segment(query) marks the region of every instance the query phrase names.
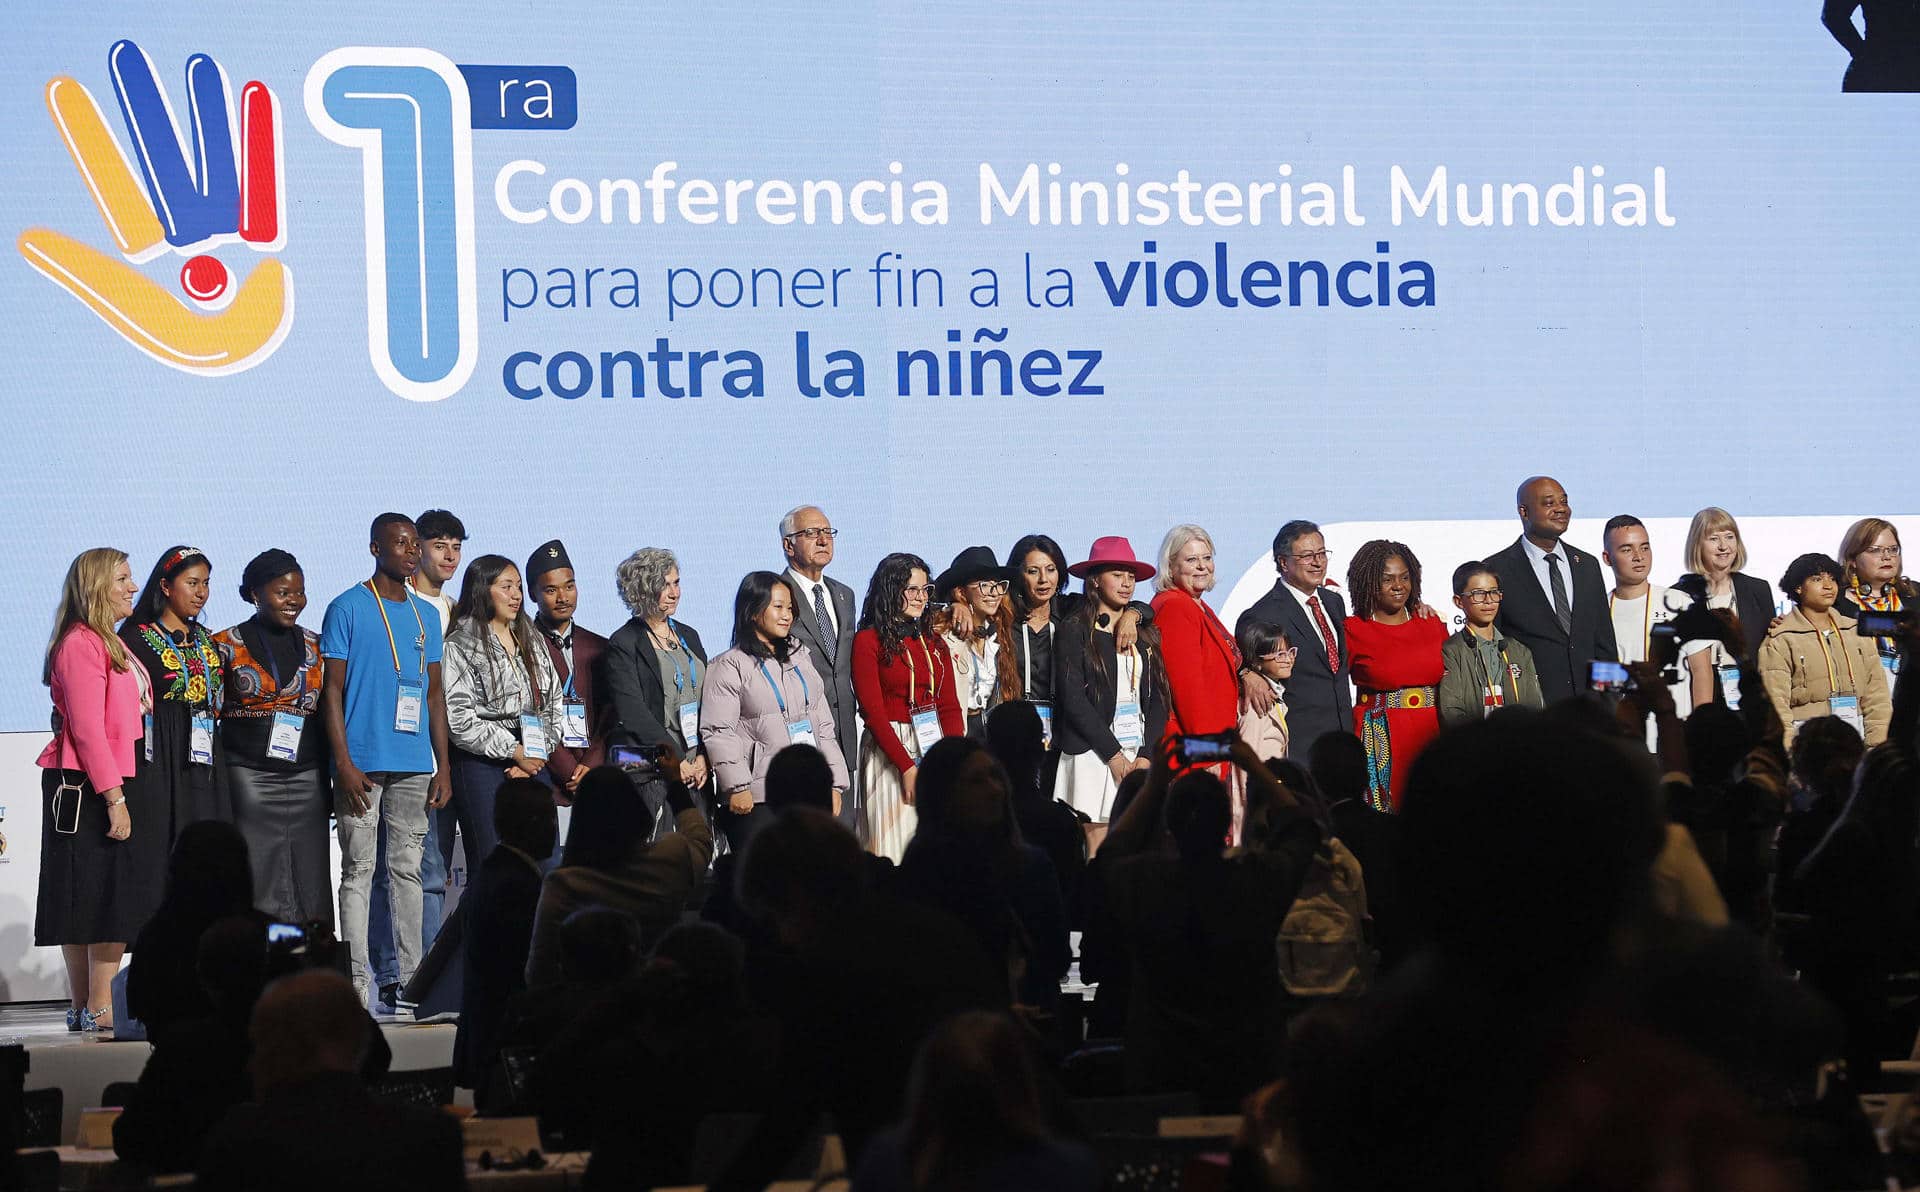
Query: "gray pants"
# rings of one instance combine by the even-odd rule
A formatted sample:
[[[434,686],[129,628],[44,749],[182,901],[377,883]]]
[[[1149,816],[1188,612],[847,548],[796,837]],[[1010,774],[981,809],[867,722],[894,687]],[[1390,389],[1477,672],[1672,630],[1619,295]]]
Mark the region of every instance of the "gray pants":
[[[410,981],[420,963],[422,938],[422,893],[420,871],[428,820],[429,773],[372,772],[366,775],[374,785],[367,812],[354,816],[345,795],[335,791],[335,812],[343,858],[339,895],[341,934],[349,946],[355,990],[365,1003],[371,986],[367,939],[370,895],[381,821],[386,822],[388,898],[401,986]]]

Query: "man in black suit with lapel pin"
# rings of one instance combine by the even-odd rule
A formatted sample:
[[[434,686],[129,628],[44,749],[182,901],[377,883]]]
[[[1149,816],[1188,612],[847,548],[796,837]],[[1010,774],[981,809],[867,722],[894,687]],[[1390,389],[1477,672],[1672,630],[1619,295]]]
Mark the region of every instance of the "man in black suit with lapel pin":
[[[1589,690],[1589,665],[1596,660],[1617,660],[1618,650],[1598,560],[1590,553],[1567,546],[1561,539],[1570,522],[1570,507],[1564,487],[1550,477],[1536,476],[1524,481],[1515,496],[1524,532],[1515,543],[1486,560],[1498,577],[1503,595],[1497,623],[1501,631],[1525,644],[1533,654],[1546,704]]]
[[[1282,627],[1298,654],[1285,694],[1290,756],[1305,758],[1314,741],[1328,732],[1353,732],[1352,697],[1347,665],[1344,623],[1347,613],[1343,598],[1327,584],[1328,554],[1320,528],[1310,521],[1292,520],[1281,527],[1273,542],[1273,554],[1280,576],[1273,589],[1242,614],[1241,621],[1253,618]],[[1264,677],[1248,672],[1241,676],[1246,697],[1257,705],[1271,701],[1270,687]]]
[[[822,510],[805,504],[786,513],[778,527],[787,564],[785,575],[799,597],[791,631],[810,651],[817,671],[825,682],[827,701],[834,715],[836,735],[849,772],[849,785],[838,814],[843,823],[864,841],[866,817],[861,813],[857,747],[857,710],[852,681],[852,649],[857,626],[855,598],[852,588],[823,574],[834,558],[836,531]]]

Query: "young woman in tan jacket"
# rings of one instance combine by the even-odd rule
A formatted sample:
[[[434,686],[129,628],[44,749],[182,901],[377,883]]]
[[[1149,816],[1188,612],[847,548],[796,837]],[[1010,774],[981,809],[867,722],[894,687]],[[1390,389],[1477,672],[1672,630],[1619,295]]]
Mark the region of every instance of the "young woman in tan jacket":
[[[1842,569],[1835,560],[1814,552],[1795,558],[1779,585],[1797,607],[1770,630],[1757,655],[1762,678],[1791,744],[1799,723],[1821,716],[1835,715],[1853,725],[1870,747],[1884,742],[1892,707],[1886,679],[1873,639],[1858,635],[1853,619],[1834,612]]]

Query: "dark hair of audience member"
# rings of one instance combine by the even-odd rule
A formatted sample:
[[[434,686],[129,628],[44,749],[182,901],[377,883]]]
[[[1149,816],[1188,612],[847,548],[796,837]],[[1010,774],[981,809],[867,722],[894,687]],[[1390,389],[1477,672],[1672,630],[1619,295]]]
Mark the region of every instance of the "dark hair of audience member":
[[[1110,822],[1118,822],[1128,807],[1144,788],[1148,779],[1149,771],[1134,769],[1128,771],[1117,784],[1113,806],[1110,813]]]
[[[1687,718],[1684,729],[1689,767],[1695,781],[1720,784],[1730,781],[1734,771],[1752,750],[1752,743],[1746,722],[1740,714],[1718,703],[1699,706]]]
[[[1527,979],[1570,988],[1607,961],[1615,932],[1644,914],[1650,892],[1649,870],[1665,836],[1652,764],[1610,739],[1519,709],[1442,734],[1416,760],[1403,804],[1398,851],[1400,900],[1416,936],[1492,978]]]
[[[1008,776],[1013,799],[1018,803],[1037,797],[1051,798],[1051,792],[1043,789],[1042,783],[1046,767],[1044,728],[1039,713],[1032,703],[1025,700],[1012,700],[994,707],[986,717],[985,730],[988,748]]]
[[[1793,776],[1815,797],[1843,804],[1851,788],[1854,773],[1865,751],[1864,742],[1859,732],[1838,716],[1821,716],[1799,724],[1790,752]]]
[[[866,894],[868,869],[858,842],[837,819],[810,807],[790,807],[756,832],[743,856],[735,878],[738,901],[747,913],[773,925],[777,934],[790,946],[812,940],[818,932],[831,931],[834,920]]]
[[[169,859],[167,885],[161,909],[184,923],[196,922],[204,926],[224,917],[246,913],[253,905],[252,875],[246,841],[234,824],[214,819],[193,822],[182,829]]]
[[[557,837],[558,825],[550,787],[533,778],[514,777],[503,780],[496,792],[493,814],[493,826],[499,840],[526,853],[537,861],[543,861],[551,853]]]
[[[656,999],[663,998],[680,1006],[687,1014],[701,1017],[734,1014],[746,1009],[745,982],[745,949],[739,939],[721,927],[706,922],[684,922],[676,925],[660,938],[643,971]]]
[[[1363,797],[1368,788],[1367,760],[1364,743],[1352,732],[1339,731],[1321,734],[1308,749],[1308,766],[1323,796],[1330,802]]]
[[[960,837],[988,847],[991,860],[1007,874],[1016,863],[1023,842],[1012,806],[1011,783],[998,761],[979,742],[967,737],[946,737],[929,748],[920,761],[914,798],[919,822],[908,852],[923,841],[931,844]]]
[[[1020,1027],[1006,1014],[972,1011],[954,1015],[928,1036],[916,1056],[909,1082],[905,1145],[913,1189],[975,1188],[982,1172],[997,1160],[1046,1139],[1048,1132],[1042,1076]]]
[[[1178,776],[1168,791],[1165,813],[1167,828],[1183,861],[1191,863],[1222,857],[1231,823],[1231,803],[1227,789],[1217,776],[1208,771],[1194,770]]]
[[[261,993],[267,976],[267,954],[265,930],[257,917],[248,914],[224,918],[211,925],[201,936],[196,955],[195,973],[219,1017],[245,1020]]]
[[[276,980],[265,989],[254,1009],[250,1029],[253,1052],[251,1066],[257,1092],[261,1093],[323,1073],[356,1073],[362,1065],[373,1025],[349,981],[334,971],[310,969]]]
[[[642,953],[639,925],[631,916],[607,907],[589,906],[573,912],[563,920],[559,935],[560,966],[563,979],[570,982],[589,984],[608,984],[632,976],[638,969]]]
[[[618,870],[632,860],[644,847],[653,822],[627,773],[616,766],[596,766],[582,779],[574,794],[568,837],[561,863],[565,866],[583,866],[603,870]]]
[[[764,781],[765,804],[769,811],[778,812],[790,807],[805,806],[832,813],[832,771],[824,756],[816,747],[802,743],[784,746],[770,760]]]

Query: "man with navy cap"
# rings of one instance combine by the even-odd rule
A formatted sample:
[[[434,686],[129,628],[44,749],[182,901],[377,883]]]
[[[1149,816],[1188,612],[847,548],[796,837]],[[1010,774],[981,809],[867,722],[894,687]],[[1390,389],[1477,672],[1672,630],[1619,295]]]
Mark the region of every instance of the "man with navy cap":
[[[561,744],[553,750],[547,767],[560,788],[571,792],[588,769],[604,760],[604,743],[597,725],[592,690],[594,663],[608,639],[573,623],[578,596],[574,570],[564,544],[556,539],[542,544],[530,556],[525,569],[525,586],[539,608],[535,619],[563,688],[563,731]]]

